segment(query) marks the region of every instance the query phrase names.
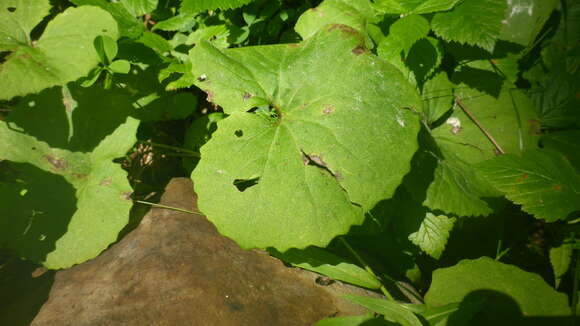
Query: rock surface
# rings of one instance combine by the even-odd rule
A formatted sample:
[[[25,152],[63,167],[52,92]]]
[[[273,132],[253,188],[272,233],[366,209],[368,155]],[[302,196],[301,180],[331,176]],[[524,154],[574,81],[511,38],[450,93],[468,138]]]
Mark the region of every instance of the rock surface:
[[[289,326],[312,325],[317,321],[326,317],[366,313],[363,309],[341,298],[345,292],[363,295],[376,294],[337,282],[325,287],[315,283],[318,274],[286,266],[263,252],[242,250],[233,241],[218,234],[212,224],[204,217],[154,207],[143,219],[138,227],[94,260],[57,272],[48,298],[31,325],[150,325]],[[195,197],[190,179],[178,178],[169,184],[161,201],[164,205],[196,211]]]

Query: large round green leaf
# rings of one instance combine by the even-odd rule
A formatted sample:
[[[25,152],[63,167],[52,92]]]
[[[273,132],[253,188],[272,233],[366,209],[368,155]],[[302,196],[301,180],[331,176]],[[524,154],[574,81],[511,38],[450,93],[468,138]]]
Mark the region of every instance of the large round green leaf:
[[[10,199],[7,205],[0,205],[0,244],[14,251],[22,257],[44,264],[48,268],[66,268],[94,257],[116,240],[119,232],[127,223],[132,202],[130,197],[131,191],[126,172],[111,160],[123,156],[134,143],[138,121],[127,116],[132,108],[129,101],[112,90],[105,93],[102,89],[71,89],[72,96],[62,96],[61,91],[52,87],[38,95],[23,97],[5,121],[0,122],[0,160],[8,172],[4,179],[8,181],[0,187],[0,197]],[[72,111],[70,128],[65,113],[66,109]]]
[[[534,325],[533,319],[525,320],[533,316],[558,316],[565,317],[570,314],[566,295],[556,291],[545,282],[539,275],[523,271],[515,266],[504,264],[493,260],[487,257],[483,257],[476,260],[463,260],[453,267],[438,269],[433,274],[433,281],[430,288],[425,297],[425,301],[428,306],[441,306],[456,302],[462,302],[458,310],[449,316],[447,325],[457,325],[464,315],[472,315],[467,310],[469,303],[484,300],[483,308],[477,314],[467,325]]]
[[[106,35],[116,40],[118,37],[117,24],[110,14],[99,8],[91,6],[84,6],[79,8],[70,8],[56,17],[49,23],[38,41],[29,41],[29,35],[22,35],[17,46],[13,45],[7,47],[13,52],[6,57],[6,61],[0,65],[0,99],[9,99],[15,96],[38,92],[46,88],[57,85],[62,85],[86,75],[100,60],[93,46],[94,39],[100,35]],[[26,20],[28,26],[22,29],[20,33],[30,32],[31,20]],[[24,10],[27,6],[23,4],[15,9],[15,14],[20,9]],[[33,17],[38,19],[37,24],[42,17],[42,12]],[[2,35],[3,26],[0,26],[0,38]]]
[[[362,36],[352,28],[342,25],[332,25],[300,44],[267,46],[219,50],[206,43],[196,46],[190,55],[198,86],[208,93],[208,98],[221,106],[230,116],[220,122],[212,138],[201,150],[201,161],[192,175],[199,198],[199,207],[222,233],[234,239],[244,248],[273,246],[282,251],[294,247],[302,248],[310,245],[325,246],[336,235],[346,233],[351,226],[363,222],[363,212],[371,208],[380,200],[391,197],[402,178],[409,170],[410,160],[417,147],[418,119],[413,110],[420,110],[421,100],[414,89],[395,68],[367,52]],[[264,106],[256,110],[249,110],[257,106]]]

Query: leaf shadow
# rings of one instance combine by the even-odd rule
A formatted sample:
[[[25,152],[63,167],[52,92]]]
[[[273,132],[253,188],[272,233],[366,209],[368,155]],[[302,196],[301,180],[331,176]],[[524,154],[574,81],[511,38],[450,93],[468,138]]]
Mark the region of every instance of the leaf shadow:
[[[2,172],[0,176],[0,198],[11,205],[0,205],[0,246],[9,249],[21,257],[38,262],[44,262],[48,254],[55,250],[57,240],[67,231],[68,225],[76,209],[76,192],[72,185],[61,176],[47,172],[27,163],[18,163],[3,161],[0,165]]]

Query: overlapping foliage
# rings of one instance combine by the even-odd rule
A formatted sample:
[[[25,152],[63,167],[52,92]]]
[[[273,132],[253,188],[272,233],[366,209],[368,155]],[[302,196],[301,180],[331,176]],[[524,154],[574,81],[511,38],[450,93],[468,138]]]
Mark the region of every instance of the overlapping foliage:
[[[444,325],[534,322],[533,317],[564,318],[571,313],[565,294],[555,291],[576,282],[578,260],[576,236],[580,198],[579,133],[580,121],[579,6],[576,1],[536,0],[356,0],[324,0],[312,9],[312,4],[259,0],[182,1],[166,0],[73,0],[51,8],[49,1],[7,0],[0,5],[0,169],[0,247],[11,254],[58,270],[95,257],[111,243],[128,222],[132,190],[125,171],[114,159],[123,158],[152,122],[185,119],[186,139],[176,144],[151,144],[192,154],[184,159],[184,169],[192,175],[201,209],[220,231],[245,248],[262,248],[293,265],[322,273],[335,279],[382,291],[388,299],[348,297],[375,314],[326,319],[318,325],[361,325],[390,322],[405,325]],[[545,264],[551,264],[555,289],[537,274],[524,272],[509,247],[515,236],[505,235],[513,209],[530,221],[538,220],[556,236],[541,241]],[[494,249],[479,251],[461,243],[470,228],[484,221]],[[368,265],[357,250],[373,262]],[[479,256],[495,254],[495,260]]]

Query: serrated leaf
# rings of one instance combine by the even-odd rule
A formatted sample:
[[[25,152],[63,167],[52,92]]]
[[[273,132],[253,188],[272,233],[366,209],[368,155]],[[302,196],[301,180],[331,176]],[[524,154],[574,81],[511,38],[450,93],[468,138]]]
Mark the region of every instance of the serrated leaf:
[[[494,197],[501,195],[491,187],[473,167],[449,150],[447,145],[427,135],[422,141],[422,146],[413,159],[411,172],[405,178],[405,184],[407,189],[416,200],[433,211],[439,210],[445,213],[460,216],[487,216],[493,211],[489,203],[483,198]]]
[[[478,166],[479,170],[485,175],[487,180],[499,190],[503,192],[507,198],[516,203],[522,205],[522,210],[534,215],[537,219],[544,219],[549,222],[566,219],[569,214],[580,209],[580,177],[566,159],[560,153],[542,150],[531,150],[524,152],[521,156],[510,154],[499,156],[487,161],[481,162]]]
[[[169,31],[186,31],[190,29],[195,26],[196,22],[194,19],[195,14],[181,14],[174,16],[162,21],[158,22],[152,27],[152,31],[158,30]]]
[[[73,136],[69,137],[65,112],[69,108],[58,89],[49,89],[40,94],[21,99],[17,108],[0,125],[0,160],[7,160],[14,172],[14,176],[23,180],[30,191],[19,197],[10,206],[1,206],[0,223],[5,224],[7,217],[9,227],[0,231],[3,243],[23,257],[43,264],[50,269],[66,268],[94,257],[116,240],[120,230],[126,225],[132,203],[130,199],[131,189],[127,179],[127,174],[113,159],[122,156],[134,144],[138,121],[126,116],[131,109],[130,101],[109,91],[106,95],[99,88],[85,89],[74,88],[70,90],[78,105],[71,115],[75,126]],[[0,189],[4,195],[11,189]],[[92,128],[78,128],[89,124]]]
[[[139,20],[120,3],[114,3],[103,0],[69,0],[77,6],[95,6],[105,10],[112,15],[118,24],[120,35],[134,39],[138,38],[146,29],[142,21]]]
[[[410,311],[401,304],[396,302],[385,299],[381,299],[352,295],[348,294],[343,296],[349,300],[379,314],[383,315],[386,320],[398,323],[404,326],[422,326],[421,321]]]
[[[501,35],[498,38],[511,42],[520,44],[524,46],[529,46],[534,40],[553,11],[558,5],[560,1],[554,0],[511,0],[506,2],[508,4],[506,18],[502,23]]]
[[[501,31],[502,25],[502,21],[505,17],[507,5],[505,0],[465,0],[450,11],[435,14],[431,22],[431,26],[436,34],[446,40],[475,45],[481,47],[489,52],[492,52]]]
[[[389,323],[382,319],[376,318],[371,314],[366,314],[368,315],[354,316],[339,317],[331,318],[327,318],[317,322],[314,326],[358,326],[362,325],[369,326],[384,326],[393,325]]]
[[[374,2],[377,10],[385,14],[423,14],[449,10],[462,0],[378,0]]]
[[[441,72],[425,82],[423,87],[422,96],[424,103],[425,101],[424,110],[424,114],[428,124],[431,124],[443,116],[443,114],[450,110],[453,106],[454,99],[453,94],[454,85],[449,80],[445,72]]]
[[[549,253],[550,263],[552,267],[554,275],[555,281],[555,287],[558,288],[562,277],[566,274],[570,266],[572,256],[573,248],[571,244],[563,244],[558,247],[554,247],[550,248]]]
[[[0,99],[9,99],[15,96],[24,95],[40,91],[51,86],[62,85],[86,75],[99,61],[98,55],[93,48],[93,40],[100,35],[106,35],[116,40],[118,36],[116,24],[112,17],[102,9],[88,6],[77,8],[70,8],[49,22],[43,34],[35,44],[22,44],[15,49],[0,66]],[[85,49],[83,52],[78,49]]]
[[[445,248],[451,230],[452,230],[455,220],[454,218],[449,218],[443,215],[435,215],[431,213],[427,213],[418,231],[409,235],[409,240],[419,247],[429,255],[438,260]]]
[[[416,136],[419,128],[417,116],[405,107],[420,107],[420,100],[416,92],[393,67],[366,52],[362,36],[353,29],[343,25],[332,25],[300,44],[266,46],[219,50],[204,41],[196,46],[190,54],[197,86],[207,92],[209,100],[221,106],[230,116],[218,123],[218,129],[201,151],[202,158],[192,175],[199,198],[200,208],[222,233],[234,239],[244,248],[273,246],[280,251],[312,245],[323,247],[336,235],[345,233],[351,225],[363,222],[363,212],[373,207],[379,200],[390,197],[409,168],[409,161],[416,148]],[[237,187],[236,182],[254,182],[253,186],[243,189]],[[262,108],[254,113],[245,111],[258,107]]]
[[[413,45],[419,40],[427,36],[430,29],[428,20],[419,15],[408,15],[398,20],[389,27],[389,34],[399,39],[400,43],[402,44],[405,55],[406,56]]]
[[[51,7],[48,0],[3,0],[0,6],[0,51],[13,51],[22,45],[31,43],[30,33],[35,26],[48,14]]]
[[[366,0],[348,1],[350,0],[325,0],[317,7],[304,12],[299,18],[295,26],[295,30],[303,39],[307,39],[329,24],[343,24],[351,27],[363,33],[366,33],[368,24],[374,19],[375,15],[371,5],[370,1]]]
[[[441,64],[443,57],[443,51],[439,41],[436,39],[430,37],[426,37],[417,41],[411,48],[404,62],[408,69],[412,72],[417,83],[421,89],[424,85],[425,79],[427,79],[430,75],[436,71],[437,67]]]
[[[575,169],[577,173],[580,173],[580,144],[578,141],[580,138],[580,130],[570,130],[568,131],[560,131],[547,134],[542,137],[541,142],[544,148],[560,152],[570,163]]]
[[[379,289],[381,284],[373,275],[369,274],[366,270],[335,255],[330,252],[320,248],[314,247],[309,247],[303,250],[291,249],[283,253],[275,251],[269,251],[272,255],[292,265],[322,274],[334,279],[360,286],[372,289]]]
[[[484,308],[470,321],[465,325],[487,325],[498,324],[514,325],[523,322],[522,317],[540,316],[544,317],[553,316],[565,317],[570,314],[567,297],[565,294],[557,292],[551,287],[537,274],[526,272],[515,266],[501,263],[485,257],[474,260],[464,260],[452,267],[435,270],[432,283],[425,297],[426,304],[435,307],[457,302],[465,303],[476,300],[486,300]],[[460,315],[462,308],[449,316],[447,324],[454,325],[461,319]]]
[[[201,43],[199,42],[204,41],[209,41],[213,43],[217,47],[222,48],[226,48],[230,45],[228,44],[227,39],[230,33],[229,28],[224,24],[219,25],[214,25],[200,28],[189,34],[185,44],[189,45]]]
[[[141,16],[150,13],[156,9],[158,4],[158,0],[121,0],[120,3],[125,6],[126,9],[134,16]]]
[[[190,14],[197,13],[209,10],[222,9],[229,9],[238,8],[255,0],[182,0],[180,11],[181,14]]]

